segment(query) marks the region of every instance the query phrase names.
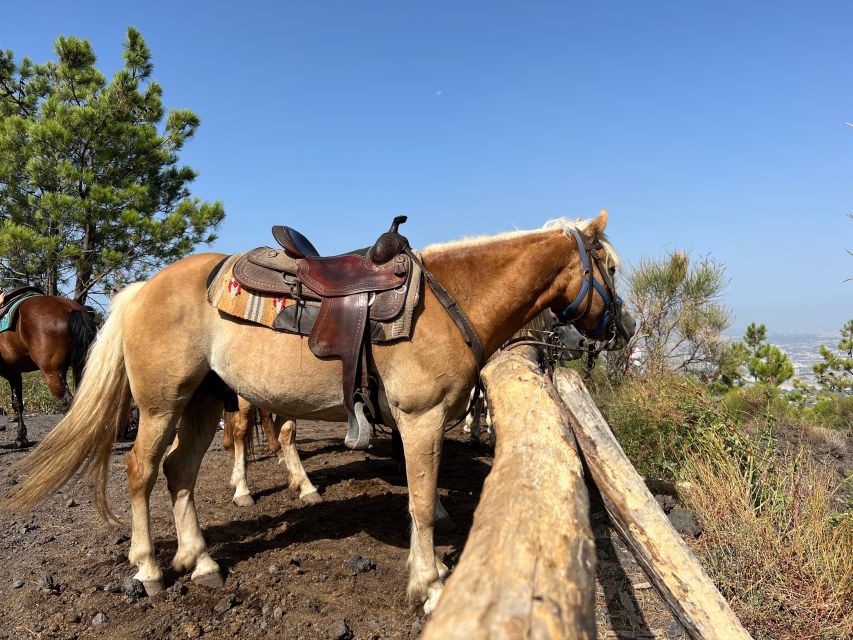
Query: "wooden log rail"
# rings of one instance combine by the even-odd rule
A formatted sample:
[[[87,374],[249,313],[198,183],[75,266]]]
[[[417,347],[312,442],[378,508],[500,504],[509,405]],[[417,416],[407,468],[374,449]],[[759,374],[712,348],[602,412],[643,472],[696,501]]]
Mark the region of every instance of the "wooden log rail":
[[[589,522],[589,501],[577,447],[616,527],[671,610],[694,640],[741,639],[751,638],[669,521],[621,449],[576,372],[559,368],[552,383],[537,367],[533,348],[503,352],[482,370],[497,440],[493,469],[486,480],[466,547],[421,638],[428,640],[492,638],[503,639],[540,638],[594,638],[594,545]]]
[[[624,453],[585,387],[578,373],[569,369],[557,369],[554,378],[558,392],[569,411],[572,428],[593,481],[599,490],[614,526],[631,549],[647,575],[692,639],[699,640],[745,639],[750,636],[678,533],[673,527]]]
[[[595,552],[589,519],[589,503],[581,465],[567,421],[567,417],[553,386],[530,358],[536,352],[517,349],[503,353],[486,366],[481,374],[486,387],[497,442],[493,468],[487,478],[465,550],[445,588],[437,608],[420,638],[428,639],[594,638],[594,570]]]

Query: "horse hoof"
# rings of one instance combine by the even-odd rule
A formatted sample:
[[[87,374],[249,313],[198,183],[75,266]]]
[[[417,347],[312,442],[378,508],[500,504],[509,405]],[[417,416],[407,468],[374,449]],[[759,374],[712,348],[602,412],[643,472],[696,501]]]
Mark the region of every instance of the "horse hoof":
[[[300,497],[303,502],[310,505],[318,504],[322,502],[323,500],[319,493],[317,491],[313,491]]]
[[[453,520],[449,517],[445,517],[435,521],[434,526],[434,530],[436,533],[440,533],[444,534],[452,532],[456,530],[457,526]]]
[[[224,586],[225,582],[220,572],[216,571],[213,572],[192,577],[192,581],[197,584],[211,588],[220,588]]]
[[[254,506],[255,502],[251,494],[243,494],[245,495],[235,496],[232,501],[235,505],[239,507],[249,507]]]
[[[143,586],[147,595],[150,597],[155,595],[160,592],[164,591],[164,584],[162,580],[152,580],[148,581],[142,581]]]

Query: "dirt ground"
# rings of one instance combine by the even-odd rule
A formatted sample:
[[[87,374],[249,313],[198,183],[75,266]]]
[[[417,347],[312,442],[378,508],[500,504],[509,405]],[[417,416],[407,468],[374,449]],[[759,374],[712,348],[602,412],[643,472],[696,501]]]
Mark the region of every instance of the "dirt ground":
[[[199,515],[211,553],[228,575],[224,589],[209,589],[166,571],[166,591],[150,598],[136,594],[129,578],[134,572],[127,562],[128,531],[112,529],[98,520],[83,482],[72,483],[29,514],[0,514],[0,638],[276,638],[342,640],[353,638],[402,640],[417,637],[425,622],[423,614],[406,603],[408,520],[404,477],[390,457],[390,437],[377,437],[370,452],[350,452],[343,447],[344,425],[300,422],[298,444],[308,473],[324,498],[322,505],[305,506],[286,489],[284,474],[274,458],[258,447],[259,458],[249,466],[249,481],[258,503],[242,510],[231,503],[230,466],[218,435],[203,463],[196,492]],[[598,508],[592,518],[598,549],[597,615],[600,638],[683,638],[684,634],[655,593]],[[452,569],[461,553],[491,458],[467,443],[461,430],[454,430],[446,444],[440,480],[441,499],[459,528],[436,536],[438,551]],[[152,496],[152,523],[159,564],[167,568],[177,545],[166,486],[160,478]],[[114,511],[129,521],[123,460],[130,444],[116,444],[109,490]],[[38,441],[58,422],[59,416],[27,416],[31,440]],[[24,454],[11,449],[12,429],[0,434],[0,464],[5,468]],[[3,472],[0,491],[15,482]]]

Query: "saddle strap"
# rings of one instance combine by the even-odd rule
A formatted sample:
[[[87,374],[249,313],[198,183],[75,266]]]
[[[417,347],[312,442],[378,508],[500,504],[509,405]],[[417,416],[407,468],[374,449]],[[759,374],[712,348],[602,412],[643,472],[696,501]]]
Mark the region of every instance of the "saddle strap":
[[[458,305],[451,295],[435,278],[413,251],[407,245],[405,252],[413,262],[420,267],[426,280],[436,297],[456,324],[473,355],[476,363],[477,384],[479,385],[479,374],[484,364],[484,347],[475,328],[464,312]]]
[[[348,296],[324,299],[320,307],[320,311],[308,341],[309,349],[318,357],[336,357],[342,360],[343,393],[345,406],[349,412],[353,412],[353,396],[359,363],[359,353],[364,345],[366,323],[369,312],[367,292]]]

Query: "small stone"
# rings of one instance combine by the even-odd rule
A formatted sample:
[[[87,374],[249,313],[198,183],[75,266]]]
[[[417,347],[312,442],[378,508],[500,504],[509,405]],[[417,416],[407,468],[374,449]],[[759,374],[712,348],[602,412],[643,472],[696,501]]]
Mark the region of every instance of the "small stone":
[[[214,611],[217,613],[223,613],[233,608],[237,603],[237,599],[235,594],[226,594],[214,607]]]
[[[77,506],[77,505],[76,501],[72,498],[67,501],[66,506],[68,508],[72,508]]]
[[[19,579],[14,579],[11,584],[12,589],[18,589],[24,586],[24,581]]]
[[[108,620],[107,616],[103,613],[98,612],[93,618],[92,621],[92,625],[97,626],[102,626],[107,624]]]
[[[275,620],[279,620],[283,617],[284,613],[284,609],[281,607],[276,607],[273,611],[273,617]]]
[[[668,514],[676,505],[675,497],[665,494],[658,494],[654,496],[654,497],[663,511]]]
[[[299,567],[306,561],[310,558],[305,554],[296,554],[290,557],[289,562],[292,565]]]
[[[268,573],[273,574],[277,573],[280,571],[280,567],[278,565],[272,564],[270,565],[269,565],[267,569]]]
[[[261,614],[265,619],[270,612],[271,608],[269,604],[265,604],[261,610]]]
[[[143,583],[140,581],[131,577],[129,577],[124,580],[121,591],[128,596],[128,603],[134,603],[146,595],[145,589]]]
[[[328,580],[328,575],[324,574],[319,574],[318,579],[319,582],[324,582]]]
[[[633,585],[634,590],[640,590],[651,589],[652,587],[651,583],[645,582],[641,582]]]
[[[373,560],[357,555],[352,555],[344,562],[354,573],[365,573],[376,569],[376,565]]]
[[[126,535],[122,534],[122,535],[117,536],[112,539],[112,545],[119,545],[123,543],[128,539]]]
[[[58,589],[58,587],[54,581],[53,577],[50,575],[45,575],[39,579],[37,583],[37,587],[39,590],[52,592]]]
[[[697,538],[704,531],[691,511],[682,507],[675,507],[669,512],[668,517],[673,527],[684,537],[688,537]]]
[[[202,629],[198,624],[194,623],[186,623],[181,628],[184,633],[187,637],[192,639],[199,638],[202,634]]]
[[[420,618],[416,618],[412,623],[411,628],[412,634],[416,636],[420,633],[423,627],[423,622]]]
[[[113,581],[106,584],[103,588],[104,591],[110,593],[122,593],[122,586],[117,582]]]
[[[170,589],[172,592],[176,593],[181,596],[185,595],[188,591],[188,587],[184,583],[180,582],[175,582]]]
[[[326,636],[327,640],[349,640],[354,636],[344,620],[335,620],[330,626],[327,631]]]

